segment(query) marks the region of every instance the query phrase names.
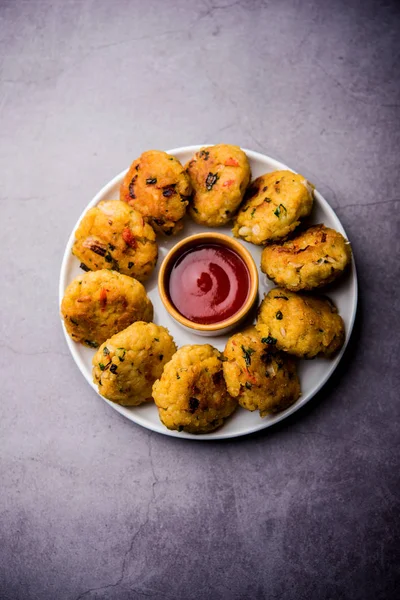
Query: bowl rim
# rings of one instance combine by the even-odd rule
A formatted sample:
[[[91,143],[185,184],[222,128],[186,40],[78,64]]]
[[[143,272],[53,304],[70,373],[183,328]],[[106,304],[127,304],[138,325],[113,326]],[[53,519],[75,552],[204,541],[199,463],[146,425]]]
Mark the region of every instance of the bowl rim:
[[[170,316],[181,325],[197,332],[211,332],[215,333],[232,327],[238,323],[246,316],[253,306],[258,294],[259,284],[259,277],[257,268],[254,259],[249,251],[243,246],[241,242],[228,235],[217,232],[206,231],[201,233],[191,235],[183,239],[173,246],[163,260],[158,273],[158,289],[161,300]],[[244,261],[248,269],[250,282],[248,296],[245,302],[239,310],[229,318],[219,322],[210,324],[206,324],[196,323],[185,317],[174,307],[167,292],[167,282],[168,268],[178,252],[182,251],[185,246],[190,246],[195,242],[202,242],[212,241],[221,243],[237,253]]]

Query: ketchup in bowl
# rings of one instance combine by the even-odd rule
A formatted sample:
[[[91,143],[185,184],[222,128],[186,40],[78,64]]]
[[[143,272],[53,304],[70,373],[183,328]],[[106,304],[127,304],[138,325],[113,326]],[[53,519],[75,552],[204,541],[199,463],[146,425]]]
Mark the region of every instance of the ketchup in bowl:
[[[243,259],[235,252],[223,244],[210,242],[198,244],[184,250],[177,258],[171,268],[168,284],[168,291],[171,302],[180,314],[194,323],[205,324],[212,324],[221,322],[231,317],[241,309],[248,298],[250,287],[250,276],[248,268]]]

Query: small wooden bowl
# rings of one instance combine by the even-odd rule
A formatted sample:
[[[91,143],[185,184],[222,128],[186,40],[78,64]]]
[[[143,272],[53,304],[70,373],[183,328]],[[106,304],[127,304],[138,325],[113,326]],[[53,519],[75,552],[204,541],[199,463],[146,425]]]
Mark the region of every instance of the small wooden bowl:
[[[225,334],[232,330],[248,313],[252,307],[257,297],[258,291],[258,271],[252,256],[248,250],[237,240],[229,236],[220,233],[208,232],[190,236],[179,242],[171,249],[164,259],[159,270],[158,281],[158,286],[160,297],[166,309],[173,319],[184,328],[198,335],[208,336],[212,336]],[[182,254],[188,248],[205,243],[218,243],[224,245],[240,256],[248,268],[250,282],[249,287],[249,293],[246,301],[238,312],[227,319],[220,322],[209,324],[200,324],[191,321],[178,312],[170,300],[168,290],[168,281],[171,269],[176,260],[178,255]]]

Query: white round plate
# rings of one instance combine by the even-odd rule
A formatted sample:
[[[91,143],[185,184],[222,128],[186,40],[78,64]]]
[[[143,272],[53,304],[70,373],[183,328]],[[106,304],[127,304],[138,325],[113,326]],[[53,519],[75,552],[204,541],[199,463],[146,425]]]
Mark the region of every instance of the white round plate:
[[[346,341],[340,353],[332,359],[301,360],[299,366],[302,394],[299,400],[286,410],[273,416],[261,418],[258,412],[249,412],[240,407],[226,422],[221,428],[212,433],[197,435],[169,430],[160,422],[157,409],[153,403],[131,408],[120,406],[101,397],[114,409],[132,421],[148,429],[170,436],[195,440],[211,440],[231,438],[248,434],[268,427],[289,416],[310,400],[326,382],[333,373],[342,357],[351,334],[355,318],[357,303],[357,279],[354,258],[350,272],[329,289],[329,295],[336,305],[344,321],[346,329]],[[210,343],[222,351],[229,335],[204,338],[184,330],[169,316],[160,299],[157,287],[157,276],[159,267],[165,255],[176,242],[184,237],[206,230],[187,218],[183,232],[171,238],[158,236],[159,256],[157,267],[145,286],[154,306],[154,322],[167,327],[178,345]],[[127,170],[123,171],[106,185],[99,192],[85,208],[67,243],[61,268],[59,288],[60,304],[67,286],[77,275],[82,274],[78,260],[71,253],[75,230],[86,211],[103,200],[118,199],[120,185]],[[338,218],[326,200],[316,190],[314,207],[310,219],[310,223],[322,223],[339,231],[347,237],[345,232]],[[72,341],[64,329],[67,344],[76,363],[87,381],[98,394],[97,388],[92,381],[92,367],[91,362],[94,351]],[[252,151],[244,150],[249,158],[253,179],[264,173],[289,168],[285,165],[265,155]],[[185,164],[201,146],[196,145],[168,151]],[[260,299],[274,286],[260,270]],[[260,266],[260,260],[262,248],[242,241],[254,257],[256,264]],[[230,226],[217,229],[227,235],[232,235]]]

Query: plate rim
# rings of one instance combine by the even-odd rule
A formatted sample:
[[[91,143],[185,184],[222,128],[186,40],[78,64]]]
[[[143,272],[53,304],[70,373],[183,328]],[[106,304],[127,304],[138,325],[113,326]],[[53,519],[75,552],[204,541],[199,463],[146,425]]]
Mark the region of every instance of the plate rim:
[[[130,412],[129,407],[125,407],[112,402],[101,395],[92,380],[88,381],[86,371],[76,348],[76,344],[68,335],[60,313],[60,319],[66,342],[75,363],[78,367],[85,380],[100,398],[120,414],[132,422],[150,431],[180,439],[188,439],[196,441],[213,441],[229,439],[246,436],[274,426],[290,416],[304,406],[318,393],[331,377],[338,366],[346,350],[352,334],[356,317],[358,304],[358,278],[354,256],[352,252],[352,275],[351,280],[354,288],[350,319],[344,344],[340,351],[334,358],[328,370],[312,391],[299,399],[292,405],[268,421],[260,419],[260,423],[248,430],[228,433],[223,433],[223,426],[214,432],[203,434],[192,434],[168,429],[160,422],[157,426],[150,424],[138,413]],[[73,228],[66,244],[61,265],[59,280],[59,309],[61,304],[67,284],[67,271],[76,230],[83,217],[89,209],[96,205],[125,175],[130,169],[126,168],[115,176],[101,188],[84,208]],[[239,146],[249,158],[259,161],[267,161],[274,164],[277,170],[288,170],[297,173],[284,163],[267,155]],[[339,218],[332,207],[319,191],[315,189],[314,194],[318,201],[329,214],[344,236],[348,239],[346,232]],[[165,150],[169,154],[189,152],[194,153],[204,146],[211,146],[215,144],[197,144]]]

